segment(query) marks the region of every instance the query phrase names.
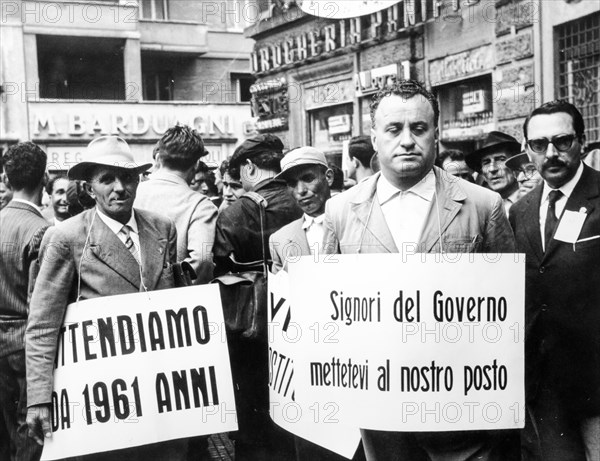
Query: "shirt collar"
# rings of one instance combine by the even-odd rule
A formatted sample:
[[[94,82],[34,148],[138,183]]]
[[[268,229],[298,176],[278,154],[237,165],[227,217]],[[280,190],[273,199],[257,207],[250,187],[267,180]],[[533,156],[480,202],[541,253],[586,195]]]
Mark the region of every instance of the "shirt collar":
[[[564,196],[568,199],[572,193],[575,187],[579,181],[583,173],[583,162],[580,162],[578,169],[574,177],[565,184],[556,190],[560,190]],[[553,190],[544,180],[544,184],[542,194],[542,198],[541,203],[544,203],[546,201],[549,194]]]
[[[380,204],[383,205],[400,193],[412,193],[427,201],[431,202],[435,193],[435,175],[432,168],[419,182],[409,189],[405,191],[402,191],[388,181],[382,173],[380,176],[377,183],[377,194]]]
[[[324,220],[324,214],[322,214],[316,217],[312,217],[308,215],[305,212],[304,216],[304,220],[301,228],[305,230],[312,226],[313,223],[320,224],[322,224]]]
[[[117,234],[120,232],[124,225],[118,221],[115,220],[103,213],[96,206],[96,212],[101,220],[110,228],[113,233]],[[132,213],[130,219],[126,224],[138,235],[139,232],[133,209],[132,208]]]
[[[26,204],[41,212],[41,207],[28,200],[17,198],[13,198],[12,201],[17,202],[25,203]]]
[[[165,180],[188,186],[188,184],[183,178],[177,175],[164,170],[165,169],[161,168],[149,175],[149,179],[158,179]]]
[[[519,190],[518,187],[516,191],[515,191],[509,196],[504,200],[507,201],[513,204],[518,200],[519,196]]]

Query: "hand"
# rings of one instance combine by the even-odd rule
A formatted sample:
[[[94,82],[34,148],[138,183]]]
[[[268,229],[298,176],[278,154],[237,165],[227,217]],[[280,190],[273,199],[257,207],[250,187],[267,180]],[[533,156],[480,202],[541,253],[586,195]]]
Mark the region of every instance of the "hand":
[[[51,409],[49,404],[42,404],[40,405],[34,405],[28,408],[27,412],[26,421],[29,429],[28,432],[29,437],[31,437],[40,445],[44,446],[44,438],[50,438],[52,434],[51,425]]]

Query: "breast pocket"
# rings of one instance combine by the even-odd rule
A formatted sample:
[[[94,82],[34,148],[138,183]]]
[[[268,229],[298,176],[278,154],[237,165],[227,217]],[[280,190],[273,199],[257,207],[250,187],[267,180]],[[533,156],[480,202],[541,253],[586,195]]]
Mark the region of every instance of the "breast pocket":
[[[596,235],[589,237],[580,239],[573,244],[573,251],[578,252],[587,252],[591,251],[596,250],[596,255],[599,248],[600,250],[600,235]]]
[[[446,253],[472,253],[479,252],[482,247],[483,239],[479,234],[474,236],[446,237],[443,241],[443,251]]]

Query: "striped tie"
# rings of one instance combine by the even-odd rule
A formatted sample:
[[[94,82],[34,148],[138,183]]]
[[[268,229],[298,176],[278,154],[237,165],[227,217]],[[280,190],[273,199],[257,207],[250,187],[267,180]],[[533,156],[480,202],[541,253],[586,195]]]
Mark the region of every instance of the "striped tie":
[[[125,238],[125,243],[124,241],[126,247],[130,252],[139,264],[140,264],[139,252],[133,241],[131,237],[131,227],[128,225],[124,225],[120,231],[120,232]]]

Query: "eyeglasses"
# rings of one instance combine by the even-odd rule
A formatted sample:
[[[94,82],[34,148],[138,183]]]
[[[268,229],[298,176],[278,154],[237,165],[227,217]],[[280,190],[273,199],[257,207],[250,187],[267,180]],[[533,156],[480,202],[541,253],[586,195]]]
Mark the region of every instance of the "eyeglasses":
[[[527,141],[527,144],[533,152],[541,154],[546,152],[549,144],[552,143],[556,150],[563,152],[569,150],[572,146],[577,136],[572,134],[562,135],[555,136],[550,139],[546,138],[532,139]]]

